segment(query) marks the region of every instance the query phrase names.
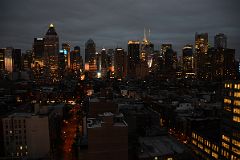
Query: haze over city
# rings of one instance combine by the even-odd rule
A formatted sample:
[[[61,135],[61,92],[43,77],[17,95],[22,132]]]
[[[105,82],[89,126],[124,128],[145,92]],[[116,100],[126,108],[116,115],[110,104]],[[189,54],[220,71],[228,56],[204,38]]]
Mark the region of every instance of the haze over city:
[[[236,0],[227,1],[223,0],[204,0],[200,1],[186,0],[180,0],[160,1],[152,0],[148,1],[144,0],[115,0],[111,1],[107,0],[93,0],[89,1],[77,0],[63,1],[65,0],[37,0],[33,1],[27,0],[18,1],[12,0],[1,0],[0,4],[2,7],[0,16],[2,21],[0,28],[1,39],[0,46],[14,46],[24,50],[31,49],[33,37],[41,37],[50,23],[54,24],[58,33],[60,38],[60,42],[67,42],[72,44],[72,46],[78,45],[84,49],[84,44],[90,37],[94,40],[99,50],[103,47],[109,48],[120,47],[126,48],[128,40],[142,40],[144,28],[152,30],[150,40],[156,45],[156,49],[159,49],[161,43],[172,43],[175,50],[180,52],[183,46],[188,43],[194,43],[194,36],[195,32],[205,32],[209,33],[209,41],[213,46],[213,38],[216,33],[225,33],[228,38],[230,48],[235,48],[238,57],[240,49],[240,23],[238,19],[240,12],[238,8],[240,2]]]

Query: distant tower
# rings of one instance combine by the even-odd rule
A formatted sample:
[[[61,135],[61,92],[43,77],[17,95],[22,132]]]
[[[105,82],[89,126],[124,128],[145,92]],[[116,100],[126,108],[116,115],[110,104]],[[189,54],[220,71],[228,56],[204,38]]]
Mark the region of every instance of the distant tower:
[[[44,64],[46,68],[45,77],[45,81],[46,79],[49,83],[50,81],[52,82],[56,81],[58,76],[57,69],[58,71],[58,64],[59,46],[59,39],[54,27],[53,24],[50,24],[47,33],[46,32],[44,39],[45,37],[44,44]]]
[[[196,67],[196,74],[198,79],[209,79],[209,76],[207,71],[209,71],[209,65],[208,67],[209,62],[208,53],[208,33],[202,33],[200,34],[196,33],[195,36],[195,54],[194,58]]]
[[[138,41],[128,41],[128,76],[132,77],[133,78],[135,77],[136,73],[136,64],[139,63],[140,59],[140,42]]]
[[[85,44],[85,70],[89,70],[90,65],[94,65],[95,56],[96,50],[96,46],[93,40],[91,39],[89,39]]]
[[[148,35],[149,36],[147,36],[145,28],[144,29],[144,35],[143,40],[141,44],[140,54],[140,58],[143,63],[147,63],[149,68],[150,68],[151,64],[152,58],[151,56],[154,51],[154,44],[151,43],[149,39],[150,34],[150,30],[149,29]]]
[[[227,48],[227,39],[226,35],[222,34],[224,33],[220,33],[216,35],[215,34],[214,41],[214,48]]]
[[[193,51],[193,45],[188,44],[184,46],[182,50],[182,55],[183,69],[185,77],[192,77],[194,74],[194,66]]]
[[[70,46],[71,48],[70,44],[66,43],[63,43],[62,45],[62,49],[65,53],[64,54],[65,58],[64,56],[65,60],[65,64],[67,68],[70,68]]]
[[[41,62],[43,61],[44,53],[44,38],[34,38],[33,49],[33,55],[34,61],[38,63],[39,65],[39,63],[43,64]]]
[[[114,70],[116,78],[120,78],[121,79],[126,77],[127,71],[127,57],[125,51],[124,53],[124,49],[120,48],[116,48],[115,52],[114,61]]]

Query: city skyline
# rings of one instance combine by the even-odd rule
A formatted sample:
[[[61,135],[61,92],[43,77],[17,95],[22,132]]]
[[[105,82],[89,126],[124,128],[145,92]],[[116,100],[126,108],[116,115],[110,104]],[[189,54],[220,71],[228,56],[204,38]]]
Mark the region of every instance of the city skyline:
[[[32,2],[24,1],[19,4],[15,1],[13,6],[9,1],[2,1],[3,13],[1,16],[3,23],[0,28],[0,32],[2,39],[0,43],[1,47],[13,46],[15,48],[20,48],[24,50],[31,49],[34,37],[43,37],[49,24],[54,23],[60,39],[60,44],[66,42],[71,44],[71,48],[79,44],[82,51],[85,43],[90,37],[95,41],[98,50],[103,47],[109,48],[122,47],[126,49],[128,40],[143,40],[143,29],[147,28],[151,29],[151,35],[150,40],[155,44],[158,51],[161,43],[172,43],[174,49],[181,55],[181,50],[184,45],[189,43],[194,45],[194,38],[195,32],[201,33],[206,31],[209,35],[209,41],[212,47],[214,36],[221,32],[228,36],[228,48],[236,48],[236,58],[239,58],[239,44],[238,40],[239,36],[239,23],[237,19],[238,12],[237,7],[238,1],[233,1],[231,3],[215,1],[207,2],[194,2],[185,0],[179,4],[174,1],[166,2],[156,2],[150,3],[143,1],[129,1],[131,2],[119,1],[109,2],[105,1],[97,2],[85,2],[71,1],[65,5],[59,0],[55,5],[54,1],[48,2],[36,1]]]

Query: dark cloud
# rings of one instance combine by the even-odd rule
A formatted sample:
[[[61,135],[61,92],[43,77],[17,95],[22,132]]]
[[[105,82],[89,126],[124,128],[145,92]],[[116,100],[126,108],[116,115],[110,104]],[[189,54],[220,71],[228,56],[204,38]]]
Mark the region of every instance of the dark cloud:
[[[230,48],[236,48],[236,52],[240,55],[240,23],[237,16],[240,12],[238,8],[240,1],[236,0],[227,1],[223,0],[166,0],[81,0],[14,0],[1,0],[0,4],[1,8],[0,15],[1,22],[0,29],[0,47],[12,46],[18,48],[27,49],[31,49],[33,38],[44,36],[49,23],[54,23],[60,38],[61,42],[68,42],[73,46],[78,45],[83,48],[85,42],[91,37],[96,43],[98,48],[105,47],[113,47],[120,46],[126,49],[127,40],[133,39],[142,40],[144,26],[151,29],[151,39],[158,47],[161,43],[172,42],[175,50],[180,51],[183,45],[190,43],[194,44],[194,36],[195,32],[209,32],[209,41],[213,44],[213,36],[220,32],[225,33],[228,37],[228,43]]]

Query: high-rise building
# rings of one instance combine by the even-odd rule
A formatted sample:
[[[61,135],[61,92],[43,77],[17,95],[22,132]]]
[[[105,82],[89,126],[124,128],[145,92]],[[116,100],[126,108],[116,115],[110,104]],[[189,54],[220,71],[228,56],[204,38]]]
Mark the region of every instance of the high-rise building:
[[[193,46],[189,44],[188,44],[184,46],[182,50],[182,64],[185,78],[186,77],[192,77],[194,74],[194,63]]]
[[[227,36],[222,33],[218,33],[220,34],[215,35],[214,40],[214,48],[227,48]]]
[[[62,49],[64,53],[65,65],[67,68],[70,68],[70,44],[66,43],[63,43],[62,45]]]
[[[39,64],[43,65],[44,51],[44,38],[34,38],[33,49],[33,54],[34,62]]]
[[[163,57],[165,57],[165,54],[168,49],[172,49],[172,44],[162,44],[161,47],[161,52],[160,52]]]
[[[221,138],[221,158],[219,158],[225,160],[232,159],[230,160],[235,160],[239,159],[240,155],[240,107],[239,109],[240,103],[240,82],[238,81],[226,81],[224,85],[224,93],[223,110],[223,114]]]
[[[80,52],[80,48],[79,46],[75,46],[73,51],[70,52],[70,69],[75,72],[80,73],[81,70],[82,72],[83,67],[82,56],[81,58]]]
[[[150,35],[150,31],[149,29],[148,36],[147,35],[145,29],[144,30],[144,36],[143,40],[141,44],[140,53],[140,58],[142,62],[143,63],[147,63],[149,69],[151,67],[152,57],[153,56],[151,56],[154,51],[154,44],[150,42],[152,41],[149,40]]]
[[[96,46],[95,42],[91,39],[89,39],[85,44],[85,65],[88,65],[94,61],[95,57],[96,50]]]
[[[8,73],[12,73],[12,72],[21,70],[21,49],[15,49],[11,47],[7,47],[5,51],[5,55],[4,59],[5,65],[5,69]]]
[[[202,33],[200,34],[196,33],[195,36],[195,56],[194,56],[196,68],[196,74],[198,79],[209,79],[209,77],[206,73],[206,70],[208,70],[209,59],[208,50],[208,33]]]
[[[101,62],[101,67],[98,68],[101,68],[100,73],[101,71],[101,76],[104,77],[106,77],[107,73],[109,69],[108,68],[109,66],[108,61],[108,57],[107,52],[105,48],[102,48],[100,55],[101,55],[101,60],[100,64]]]
[[[5,59],[4,61],[5,57],[5,48],[1,48],[3,49],[0,49],[0,71],[3,71],[5,68]]]
[[[128,41],[128,76],[132,77],[133,78],[135,77],[136,73],[136,64],[140,62],[140,42],[138,41]]]
[[[114,58],[114,69],[115,77],[118,78],[125,78],[127,73],[127,56],[125,52],[124,53],[124,49],[120,48],[116,48]]]
[[[46,68],[45,73],[45,78],[46,82],[54,82],[57,80],[58,76],[58,68],[59,62],[58,64],[59,48],[59,38],[55,30],[55,28],[52,23],[50,25],[46,34],[45,33],[44,48],[44,64]]]
[[[223,76],[225,80],[231,80],[236,79],[236,75],[237,69],[235,65],[235,49],[225,49],[221,50],[223,51],[224,62],[223,63],[223,70],[224,76]]]
[[[208,47],[208,33],[199,33],[201,34],[196,33],[195,36],[195,50],[200,53],[207,53]]]

